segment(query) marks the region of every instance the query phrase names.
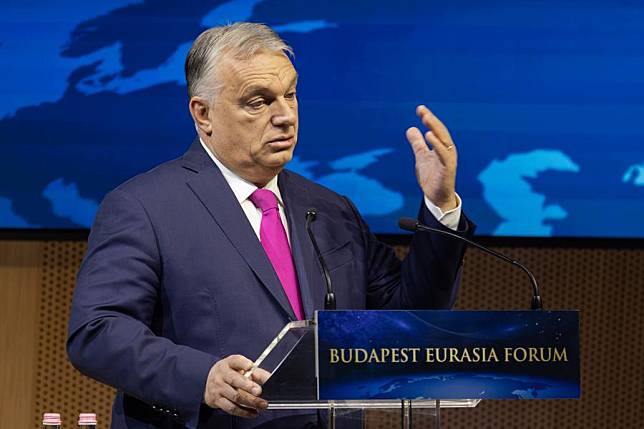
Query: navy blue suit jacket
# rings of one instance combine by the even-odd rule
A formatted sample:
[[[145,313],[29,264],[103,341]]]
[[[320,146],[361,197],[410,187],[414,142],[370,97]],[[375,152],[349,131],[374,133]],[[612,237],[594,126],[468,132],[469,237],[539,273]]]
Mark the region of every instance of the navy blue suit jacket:
[[[189,427],[253,427],[272,417],[268,412],[256,420],[238,419],[202,405],[205,383],[209,370],[216,361],[233,353],[256,359],[267,344],[294,315],[278,279],[260,243],[224,177],[196,140],[183,157],[166,163],[127,182],[108,194],[102,203],[91,232],[87,254],[79,271],[69,325],[68,354],[73,365],[85,374],[117,388],[112,420],[112,428]],[[280,172],[278,183],[283,197],[290,230],[291,244],[306,317],[324,306],[325,284],[305,228],[305,211],[312,206],[320,212],[312,227],[330,270],[339,309],[450,308],[455,298],[464,248],[460,242],[437,235],[415,234],[408,257],[401,264],[391,249],[375,239],[351,201],[288,170]],[[422,204],[419,220],[437,228],[443,228]],[[468,236],[474,228],[463,215],[459,229]]]

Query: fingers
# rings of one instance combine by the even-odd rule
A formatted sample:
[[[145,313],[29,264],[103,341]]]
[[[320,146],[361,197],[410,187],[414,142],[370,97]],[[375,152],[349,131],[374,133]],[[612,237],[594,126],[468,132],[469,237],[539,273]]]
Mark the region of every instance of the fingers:
[[[429,149],[425,140],[422,134],[419,129],[415,127],[412,127],[406,130],[406,137],[411,146],[415,156],[418,156],[425,153],[429,152]]]
[[[245,408],[240,406],[233,402],[223,397],[216,402],[216,407],[232,415],[240,417],[249,418],[255,418],[258,414],[257,410]]]
[[[454,146],[454,144],[450,134],[446,126],[424,105],[419,105],[416,110],[416,114],[421,120],[424,126],[431,130],[444,147]]]
[[[427,131],[425,134],[425,138],[432,146],[441,163],[444,165],[446,165],[453,161],[453,156],[451,156],[455,154],[455,149],[453,145],[450,147],[443,144],[441,140],[437,137],[433,131]]]
[[[266,409],[268,405],[267,401],[239,388],[235,389],[230,385],[223,385],[220,394],[224,398],[242,407],[256,410],[261,410]]]
[[[251,369],[253,365],[253,361],[252,361],[245,357],[241,355],[232,355],[226,358],[229,366],[233,369],[238,370],[247,371]]]
[[[443,210],[451,209],[457,205],[454,191],[457,160],[456,148],[448,130],[442,122],[423,104],[416,108],[416,113],[425,127],[429,129],[424,135],[419,129],[414,127],[407,129],[406,136],[413,149],[416,160],[415,170],[418,182],[426,197]]]
[[[230,368],[227,369],[229,370],[223,371],[222,376],[223,380],[227,385],[231,386],[236,389],[241,389],[253,394],[257,396],[261,395],[262,390],[259,384],[256,383],[245,377],[240,373]]]
[[[407,138],[414,151],[414,153],[417,157],[430,151],[427,142],[431,147],[435,155],[441,163],[446,166],[456,162],[456,150],[454,143],[448,130],[442,122],[424,105],[418,105],[416,112],[422,122],[429,130],[423,135],[418,128],[414,127],[408,129],[406,133]]]
[[[446,147],[435,135],[432,131],[426,132],[424,137],[418,129],[419,128],[412,127],[407,130],[406,135],[416,157],[417,161],[422,157],[429,158],[437,156],[442,165],[447,165],[454,161],[455,159],[450,152],[455,151],[454,147]],[[427,142],[433,147],[433,151],[429,149]]]
[[[234,415],[244,417],[255,417],[259,411],[268,408],[268,402],[260,397],[262,391],[261,387],[257,382],[243,376],[243,373],[252,367],[252,361],[240,355],[234,355],[221,360],[214,364],[207,378],[204,399],[205,403],[212,407],[220,408]]]
[[[271,374],[271,373],[261,368],[255,368],[251,374],[252,380],[262,385],[270,378]]]
[[[244,390],[251,393],[256,396],[260,396],[262,391],[261,386],[243,375],[247,371],[251,370],[253,366],[253,362],[241,355],[233,355],[227,358],[230,370],[224,372],[224,381],[228,384],[235,388]]]

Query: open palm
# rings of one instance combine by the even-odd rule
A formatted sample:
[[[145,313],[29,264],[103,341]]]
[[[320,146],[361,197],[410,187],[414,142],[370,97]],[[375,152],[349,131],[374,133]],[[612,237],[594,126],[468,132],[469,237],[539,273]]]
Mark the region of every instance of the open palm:
[[[455,192],[455,182],[457,162],[457,153],[456,148],[448,130],[442,122],[426,107],[422,105],[417,107],[416,112],[424,126],[430,129],[423,135],[417,127],[410,127],[406,132],[406,136],[412,148],[415,158],[415,169],[418,182],[425,196],[435,205],[445,211],[455,208],[458,204]]]

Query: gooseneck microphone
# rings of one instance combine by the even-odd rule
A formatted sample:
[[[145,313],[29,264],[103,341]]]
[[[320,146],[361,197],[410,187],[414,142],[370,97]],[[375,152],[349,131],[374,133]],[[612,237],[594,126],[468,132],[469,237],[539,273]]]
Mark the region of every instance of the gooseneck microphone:
[[[316,220],[317,214],[317,209],[311,208],[306,211],[306,227],[308,234],[313,246],[321,267],[325,281],[326,287],[325,303],[324,310],[336,310],[336,302],[335,295],[332,288],[330,273],[317,244],[311,228],[311,223]]]
[[[536,310],[542,310],[543,306],[537,282],[533,274],[523,265],[517,261],[468,239],[460,236],[452,232],[442,230],[434,228],[421,224],[417,220],[409,218],[401,218],[399,221],[399,227],[402,229],[413,232],[417,231],[426,232],[434,232],[456,238],[465,242],[487,253],[522,269],[528,276],[532,284],[532,292],[531,309]]]

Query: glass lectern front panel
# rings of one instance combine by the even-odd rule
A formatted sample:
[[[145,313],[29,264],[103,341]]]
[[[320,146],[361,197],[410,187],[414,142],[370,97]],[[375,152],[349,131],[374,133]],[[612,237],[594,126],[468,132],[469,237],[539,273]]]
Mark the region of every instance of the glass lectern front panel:
[[[316,326],[313,320],[291,322],[285,326],[254,363],[253,369],[247,376],[254,371],[266,371],[270,375],[263,387],[263,396],[269,403],[269,409],[297,409],[326,410],[330,419],[341,418],[346,420],[377,421],[393,420],[397,422],[396,427],[400,427],[401,422],[408,422],[410,427],[414,426],[413,422],[426,428],[438,427],[439,418],[438,407],[475,407],[480,400],[439,401],[435,400],[348,400],[337,401],[329,400],[319,401],[318,395]]]

